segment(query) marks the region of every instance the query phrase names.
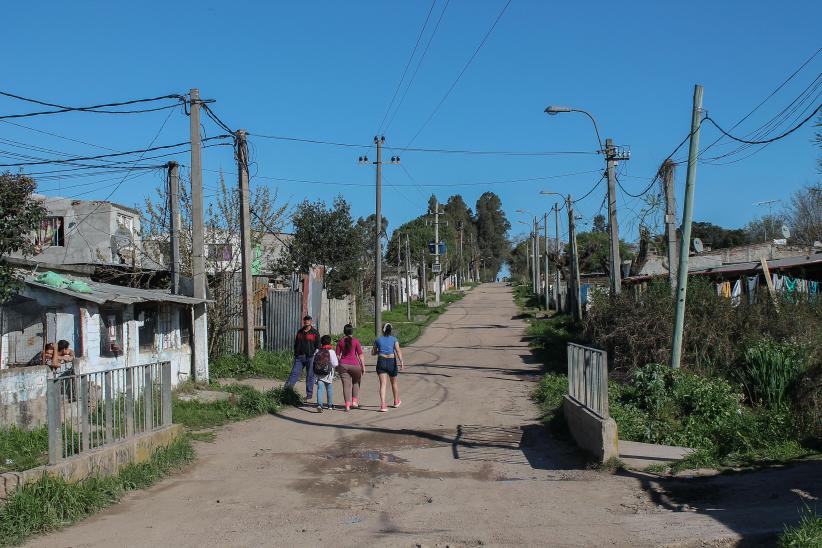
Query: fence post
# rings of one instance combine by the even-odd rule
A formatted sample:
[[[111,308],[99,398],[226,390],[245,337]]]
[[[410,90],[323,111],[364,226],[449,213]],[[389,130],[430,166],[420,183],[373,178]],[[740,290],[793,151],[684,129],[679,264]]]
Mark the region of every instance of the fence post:
[[[90,449],[90,434],[89,411],[89,405],[90,401],[89,397],[88,380],[87,376],[82,375],[79,380],[80,380],[79,397],[81,438],[80,451],[86,451]]]
[[[47,412],[49,456],[49,464],[53,465],[60,461],[62,457],[61,413],[60,406],[60,381],[56,379],[47,379]]]
[[[134,391],[133,366],[125,369],[125,422],[126,436],[130,437],[134,435]]]
[[[172,421],[172,409],[171,386],[171,362],[163,362],[161,366],[162,379],[161,386],[162,416],[162,425],[165,426],[171,425]]]
[[[149,433],[153,428],[153,390],[151,369],[151,365],[144,365],[144,377],[143,397],[144,403],[144,431]]]
[[[609,418],[609,414],[608,379],[608,363],[607,352],[603,351],[600,355],[599,360],[599,365],[598,370],[600,378],[600,409],[603,418]]]
[[[110,443],[113,439],[113,401],[112,378],[110,370],[109,371],[104,372],[104,390],[105,412],[105,437],[106,443]]]

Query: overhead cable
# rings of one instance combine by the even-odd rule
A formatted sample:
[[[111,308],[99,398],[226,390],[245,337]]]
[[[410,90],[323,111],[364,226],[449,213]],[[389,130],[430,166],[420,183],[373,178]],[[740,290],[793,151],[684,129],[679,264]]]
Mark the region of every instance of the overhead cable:
[[[179,103],[152,108],[132,110],[101,110],[111,107],[124,106],[170,99],[175,99],[178,101],[185,101],[185,97],[178,94],[172,94],[158,97],[139,99],[95,105],[83,107],[71,107],[24,97],[6,92],[0,91],[0,95],[24,101],[51,107],[55,107],[58,110],[42,111],[29,113],[5,115],[0,116],[0,120],[5,119],[31,117],[35,116],[57,114],[76,111],[79,112],[90,112],[106,114],[132,114],[157,111],[177,107]]]

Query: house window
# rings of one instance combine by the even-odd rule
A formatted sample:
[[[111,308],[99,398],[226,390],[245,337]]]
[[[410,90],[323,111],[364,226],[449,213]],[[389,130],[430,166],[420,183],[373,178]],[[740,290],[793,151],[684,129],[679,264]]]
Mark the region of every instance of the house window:
[[[215,244],[208,244],[207,257],[212,260],[226,262],[231,261],[233,257],[232,244],[214,243]]]
[[[140,352],[152,352],[155,347],[155,334],[157,333],[158,313],[158,305],[155,303],[143,303],[134,305],[134,313],[138,327],[138,343]]]
[[[61,216],[49,216],[42,220],[36,239],[36,243],[41,247],[58,246],[64,246],[64,218]]]
[[[134,217],[120,213],[117,213],[116,218],[118,226],[127,230],[132,233],[134,232]]]
[[[122,355],[124,350],[123,337],[123,332],[122,309],[105,308],[100,310],[100,342],[101,346],[100,350],[101,356],[108,357],[114,357]]]
[[[192,328],[192,311],[190,307],[181,308],[179,310],[180,340],[181,347],[183,345],[190,345]]]

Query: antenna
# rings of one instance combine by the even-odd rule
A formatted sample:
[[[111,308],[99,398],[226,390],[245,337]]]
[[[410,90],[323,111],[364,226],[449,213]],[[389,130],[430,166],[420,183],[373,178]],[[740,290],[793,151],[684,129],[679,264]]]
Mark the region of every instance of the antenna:
[[[693,247],[696,253],[699,254],[703,252],[704,248],[703,241],[699,238],[694,238],[693,241]]]

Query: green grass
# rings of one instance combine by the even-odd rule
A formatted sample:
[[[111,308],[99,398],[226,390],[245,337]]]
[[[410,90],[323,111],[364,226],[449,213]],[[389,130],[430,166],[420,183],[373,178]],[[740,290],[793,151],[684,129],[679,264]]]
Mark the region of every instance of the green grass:
[[[254,358],[250,360],[242,354],[228,354],[216,357],[209,362],[209,373],[212,380],[223,378],[231,378],[240,379],[252,377],[269,378],[283,380],[287,379],[293,364],[293,354],[290,350],[274,352],[261,350],[256,353]]]
[[[0,473],[12,471],[20,471],[46,464],[48,451],[48,434],[46,426],[30,431],[24,430],[14,427],[0,429]]]
[[[181,424],[191,430],[202,430],[219,426],[231,422],[249,419],[261,415],[274,412],[287,405],[298,405],[301,401],[299,395],[291,388],[283,387],[264,392],[259,391],[249,386],[237,385],[219,387],[219,389],[232,393],[230,399],[211,403],[207,403],[196,401],[183,401],[176,397],[172,401],[172,415],[175,423]]]
[[[786,526],[784,532],[779,539],[779,544],[780,548],[818,548],[822,547],[822,516],[815,510],[806,505],[800,513],[800,521],[794,525]]]
[[[15,491],[0,508],[0,546],[18,545],[29,536],[53,531],[79,521],[116,502],[128,491],[145,488],[152,485],[170,473],[193,461],[195,456],[192,446],[186,438],[180,438],[167,447],[158,449],[147,462],[125,466],[116,476],[96,476],[74,483],[56,477],[46,476]]]
[[[382,321],[392,323],[393,335],[397,337],[401,346],[412,343],[420,337],[425,327],[434,321],[446,310],[448,305],[462,299],[465,294],[460,291],[450,291],[441,294],[441,303],[439,307],[428,306],[424,303],[417,301],[411,301],[411,322],[408,321],[406,304],[399,305],[390,310],[382,312]],[[363,345],[370,346],[374,339],[374,321],[362,322],[355,328],[354,337],[360,340]]]

